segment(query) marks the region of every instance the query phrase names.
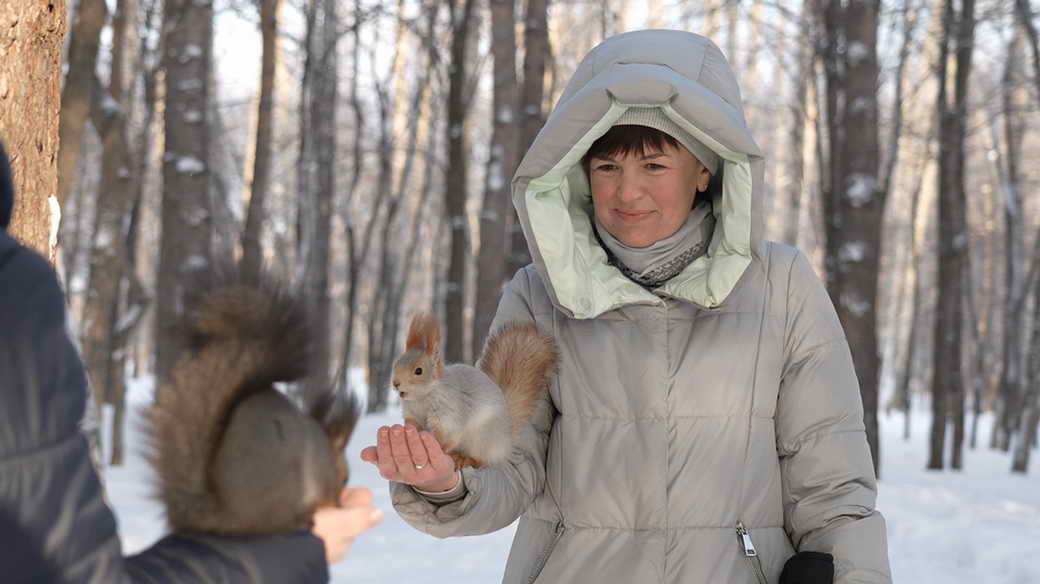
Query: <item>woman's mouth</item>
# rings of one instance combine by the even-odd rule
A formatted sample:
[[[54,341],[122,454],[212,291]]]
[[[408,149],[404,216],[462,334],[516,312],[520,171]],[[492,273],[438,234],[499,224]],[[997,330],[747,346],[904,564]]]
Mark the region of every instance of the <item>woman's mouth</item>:
[[[633,223],[641,221],[653,214],[653,211],[626,211],[619,209],[615,209],[614,212],[616,216],[624,222]]]

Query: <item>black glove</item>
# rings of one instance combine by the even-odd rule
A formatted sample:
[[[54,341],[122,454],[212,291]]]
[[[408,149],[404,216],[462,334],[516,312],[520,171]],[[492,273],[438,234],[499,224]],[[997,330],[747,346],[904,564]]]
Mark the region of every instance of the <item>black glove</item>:
[[[796,554],[787,561],[782,571],[779,584],[832,584],[834,575],[833,556],[827,553],[804,551]]]

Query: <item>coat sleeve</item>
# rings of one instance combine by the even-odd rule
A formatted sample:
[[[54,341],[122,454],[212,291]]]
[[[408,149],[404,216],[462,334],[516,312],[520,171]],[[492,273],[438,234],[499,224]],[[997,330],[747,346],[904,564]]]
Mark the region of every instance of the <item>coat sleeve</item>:
[[[878,584],[891,583],[884,518],[875,508],[877,484],[864,427],[861,397],[848,344],[836,312],[824,286],[805,257],[798,251],[789,271],[784,350],[786,357],[780,388],[776,419],[777,447],[780,460],[785,528],[797,551],[827,552],[835,557],[835,584]]]
[[[114,584],[166,582],[305,584],[328,582],[328,572],[322,540],[306,532],[284,536],[242,539],[179,535],[167,537],[142,554],[124,559],[113,514],[106,502],[99,477],[90,458],[88,444],[80,428],[86,397],[86,378],[81,360],[67,333],[64,299],[55,275],[43,258],[23,248],[10,252],[0,269],[0,498],[0,566],[4,566],[4,583],[74,582]],[[0,231],[0,251],[11,244]]]
[[[544,487],[546,472],[545,464],[547,447],[555,410],[548,394],[538,405],[532,418],[532,424],[521,437],[507,464],[479,469],[467,468],[462,471],[466,495],[455,502],[440,504],[423,497],[408,485],[390,482],[391,498],[395,509],[402,518],[416,529],[437,537],[447,537],[486,534],[508,526],[522,514]],[[521,269],[505,289],[491,327],[493,332],[509,321],[534,321],[529,301],[531,287],[530,278],[535,276],[530,269]]]
[[[167,536],[141,554],[127,558],[127,571],[133,584],[221,584],[225,583],[306,584],[329,582],[328,572],[322,541],[307,531],[284,535],[255,537],[221,537],[201,535],[179,534]]]

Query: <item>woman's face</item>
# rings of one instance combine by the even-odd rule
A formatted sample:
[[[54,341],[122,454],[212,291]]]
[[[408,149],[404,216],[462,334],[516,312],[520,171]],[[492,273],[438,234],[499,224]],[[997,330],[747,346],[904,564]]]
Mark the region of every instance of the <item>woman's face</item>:
[[[665,144],[659,149],[646,148],[645,154],[635,151],[625,154],[594,156],[589,159],[589,174],[595,214],[601,225],[618,240],[632,247],[646,247],[675,233],[685,222],[694,204],[697,194],[707,189],[710,175],[697,158],[684,147]]]

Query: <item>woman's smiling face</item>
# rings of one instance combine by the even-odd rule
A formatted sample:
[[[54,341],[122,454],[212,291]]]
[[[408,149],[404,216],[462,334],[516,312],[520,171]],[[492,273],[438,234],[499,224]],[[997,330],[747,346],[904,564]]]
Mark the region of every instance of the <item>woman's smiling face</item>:
[[[674,234],[685,222],[695,202],[697,194],[707,189],[710,174],[697,158],[681,145],[675,146],[666,142],[657,147],[651,146],[626,152],[594,155],[589,158],[588,170],[596,218],[609,233],[626,245],[638,248],[649,246]]]

